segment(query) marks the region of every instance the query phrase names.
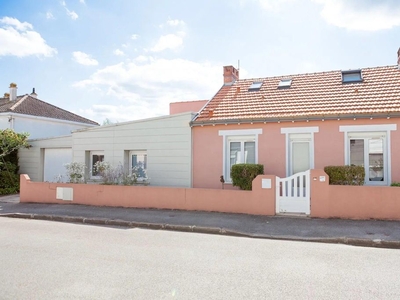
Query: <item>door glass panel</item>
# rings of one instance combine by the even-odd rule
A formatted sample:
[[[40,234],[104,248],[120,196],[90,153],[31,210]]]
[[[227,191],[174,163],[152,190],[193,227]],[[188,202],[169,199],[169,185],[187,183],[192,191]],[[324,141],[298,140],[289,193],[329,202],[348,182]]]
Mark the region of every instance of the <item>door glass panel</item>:
[[[370,139],[368,140],[369,148],[368,158],[369,162],[369,181],[383,181],[385,180],[384,176],[384,172],[383,149],[383,140],[381,139]]]
[[[144,178],[146,177],[147,165],[147,154],[144,154],[139,153],[135,154],[132,154],[131,161],[132,162],[131,169],[137,174],[138,178]]]
[[[94,154],[92,156],[92,176],[97,176],[99,175],[97,171],[96,172],[95,164],[98,162],[103,162],[104,160],[104,155]]]
[[[229,172],[230,172],[232,165],[237,164],[241,162],[241,142],[230,142],[230,157],[229,168]]]
[[[244,157],[245,161],[243,162],[250,164],[254,164],[255,162],[255,142],[246,142],[244,143],[245,159]]]
[[[364,166],[364,140],[362,139],[351,139],[350,142],[350,165],[363,166]]]
[[[310,169],[310,143],[306,141],[302,142],[298,141],[299,142],[292,142],[292,174],[296,174],[296,173],[305,171]]]

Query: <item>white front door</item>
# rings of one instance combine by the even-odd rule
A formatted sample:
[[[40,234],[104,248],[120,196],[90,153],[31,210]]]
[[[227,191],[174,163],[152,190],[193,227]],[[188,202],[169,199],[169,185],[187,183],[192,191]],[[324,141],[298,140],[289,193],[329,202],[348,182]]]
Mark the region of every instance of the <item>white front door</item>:
[[[312,164],[311,163],[312,159],[311,154],[312,156],[311,149],[311,134],[307,133],[303,134],[290,134],[289,139],[290,139],[289,160],[289,176],[301,172],[303,172],[312,168]]]

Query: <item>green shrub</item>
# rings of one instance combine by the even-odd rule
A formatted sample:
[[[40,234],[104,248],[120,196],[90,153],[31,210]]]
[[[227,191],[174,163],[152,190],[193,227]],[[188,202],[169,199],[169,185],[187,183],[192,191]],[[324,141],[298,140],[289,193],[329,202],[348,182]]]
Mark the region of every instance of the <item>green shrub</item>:
[[[238,186],[240,189],[245,190],[251,190],[252,188],[252,182],[253,180],[256,176],[264,173],[264,166],[260,164],[237,164],[232,166],[231,173],[232,182],[233,186]]]
[[[391,186],[396,187],[400,187],[400,182],[393,182],[392,181]]]
[[[353,165],[349,166],[328,166],[323,169],[328,174],[329,178],[329,184],[334,185],[363,185],[365,176],[365,170],[363,166],[356,166]]]
[[[18,167],[19,166],[9,161],[5,161],[0,167],[0,195],[14,194],[19,192],[19,186],[20,188],[19,182]],[[15,162],[15,156],[12,156],[10,160],[14,162]]]

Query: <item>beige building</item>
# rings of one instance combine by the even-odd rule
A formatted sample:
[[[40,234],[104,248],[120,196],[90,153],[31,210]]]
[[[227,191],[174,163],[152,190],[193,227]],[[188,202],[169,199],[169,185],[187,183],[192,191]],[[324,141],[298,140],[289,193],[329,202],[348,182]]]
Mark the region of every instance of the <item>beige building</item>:
[[[44,181],[55,182],[60,175],[66,180],[64,164],[74,161],[84,163],[87,167],[87,177],[91,180],[97,179],[95,172],[91,172],[95,163],[99,160],[107,162],[114,166],[122,165],[128,171],[135,167],[139,166],[145,170],[152,186],[192,187],[192,181],[191,167],[192,162],[191,143],[191,129],[189,124],[194,116],[191,112],[173,115],[96,127],[80,129],[72,132],[72,135],[53,138],[30,140],[29,143],[33,146],[29,149],[21,149],[19,153],[20,161],[20,173],[28,174],[32,181]]]

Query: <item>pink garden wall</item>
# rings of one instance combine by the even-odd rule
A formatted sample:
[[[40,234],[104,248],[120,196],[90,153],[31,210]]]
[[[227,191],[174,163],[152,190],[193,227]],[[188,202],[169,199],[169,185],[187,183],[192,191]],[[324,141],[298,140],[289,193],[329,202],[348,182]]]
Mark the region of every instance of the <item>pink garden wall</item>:
[[[400,187],[378,186],[349,186],[329,185],[328,175],[322,170],[311,170],[311,217],[326,218],[363,219],[377,219],[400,220]],[[327,181],[320,181],[320,176],[325,176]]]
[[[31,182],[28,175],[20,175],[20,181],[21,185],[20,190],[20,202],[48,203],[67,204],[78,204],[102,206],[116,206],[123,207],[146,208],[189,210],[209,211],[233,213],[242,213],[256,215],[275,215],[275,176],[263,175],[256,178],[253,182],[253,191],[247,191],[216,189],[177,188],[163,187],[139,186],[122,186],[90,184],[65,184],[42,182]],[[57,187],[65,187],[73,189],[73,200],[69,201],[56,199],[56,193]],[[262,179],[271,180],[270,188],[262,188]]]
[[[169,209],[223,212],[228,213],[241,213],[255,215],[274,216],[276,209],[276,177],[269,175],[259,175],[253,182],[253,190],[249,191],[218,189],[180,188],[141,186],[118,186],[87,184],[65,184],[42,182],[31,182],[27,175],[20,175],[20,202],[71,204],[141,208]],[[311,170],[310,174],[311,184],[311,217],[323,218],[372,219],[400,220],[400,187],[342,186],[329,185],[329,178],[323,170]],[[61,187],[72,188],[73,192],[73,200],[69,201],[57,199],[56,190]],[[269,182],[269,186],[262,186],[263,180]],[[326,178],[321,181],[321,176]]]

